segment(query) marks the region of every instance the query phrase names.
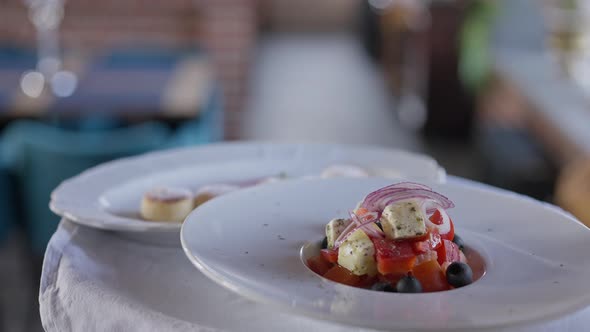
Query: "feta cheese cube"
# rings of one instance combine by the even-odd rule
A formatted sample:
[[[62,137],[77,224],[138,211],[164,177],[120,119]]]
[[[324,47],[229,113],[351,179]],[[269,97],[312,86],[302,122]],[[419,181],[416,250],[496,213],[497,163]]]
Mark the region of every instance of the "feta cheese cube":
[[[386,237],[396,240],[408,239],[421,236],[426,234],[425,216],[422,210],[416,201],[412,200],[404,200],[406,201],[397,202],[386,206],[382,213],[381,220],[381,224]]]
[[[325,230],[326,236],[327,238],[328,248],[333,248],[335,241],[345,228],[349,225],[351,221],[346,219],[333,219],[326,225]]]
[[[347,269],[352,273],[356,275],[363,275],[367,274],[372,276],[377,273],[377,269],[375,259],[375,249],[372,241],[362,229],[359,229],[348,236],[348,237],[340,246],[338,252],[338,264]]]

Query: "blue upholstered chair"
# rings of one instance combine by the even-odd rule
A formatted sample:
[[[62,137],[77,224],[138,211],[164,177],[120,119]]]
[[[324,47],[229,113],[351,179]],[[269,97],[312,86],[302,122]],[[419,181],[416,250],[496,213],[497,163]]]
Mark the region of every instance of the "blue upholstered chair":
[[[211,94],[205,106],[201,111],[200,115],[197,119],[190,120],[182,124],[175,130],[173,135],[169,141],[166,147],[178,147],[187,146],[210,143],[219,141],[223,139],[224,132],[223,123],[223,102],[221,89],[215,88]]]
[[[7,160],[11,160],[11,167],[15,172],[20,191],[20,196],[24,226],[30,239],[33,252],[42,254],[49,239],[56,227],[59,220],[48,208],[50,193],[60,182],[90,167],[109,160],[137,154],[165,147],[170,137],[170,131],[167,126],[159,123],[147,123],[130,127],[107,130],[75,131],[30,121],[18,121],[5,128],[4,137],[5,146],[4,155]]]

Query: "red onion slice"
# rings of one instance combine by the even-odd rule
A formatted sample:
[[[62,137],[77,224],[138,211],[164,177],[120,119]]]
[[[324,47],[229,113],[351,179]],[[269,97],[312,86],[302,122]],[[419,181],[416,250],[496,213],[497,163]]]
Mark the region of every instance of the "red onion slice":
[[[365,214],[360,218],[355,212],[349,212],[351,219],[355,222],[357,226],[349,233],[352,233],[358,229],[363,229],[367,235],[372,235],[376,237],[382,237],[383,235],[382,231],[369,226],[376,221],[378,217],[378,213],[369,213]]]
[[[369,193],[366,197],[368,198],[372,195],[374,195],[380,193],[384,191],[396,189],[417,189],[432,190],[432,188],[422,184],[411,182],[399,182],[401,183],[396,183],[379,189],[373,192]]]
[[[438,210],[442,217],[442,221],[440,225],[435,224],[428,218],[426,218],[426,224],[427,228],[431,229],[435,229],[437,230],[439,234],[446,234],[450,232],[451,230],[451,223],[450,218],[444,209],[440,208],[435,209]]]
[[[422,208],[429,216],[435,212],[439,207],[440,209],[440,204],[433,200],[427,199],[422,201]]]
[[[432,190],[432,188],[428,186],[422,184],[406,181],[408,182],[402,182],[388,186],[388,187],[393,188],[397,188],[416,189],[421,189]]]
[[[362,229],[365,232],[367,236],[378,238],[380,238],[384,237],[384,233],[379,229],[377,228],[371,227],[371,224],[375,222],[374,221],[370,221],[372,222],[365,224],[361,227],[358,228]]]
[[[353,232],[350,232],[358,226],[358,225],[353,218],[351,221],[340,234],[336,239],[334,242],[334,248],[338,248],[343,241]]]
[[[371,218],[372,216],[376,216],[376,214],[363,215],[362,220],[353,212],[349,212],[351,218],[351,222],[343,231],[338,237],[335,241],[334,248],[338,248],[349,236],[357,230],[362,228],[362,229],[367,235],[375,237],[383,237],[383,232],[370,226],[370,224],[375,222],[378,218]]]
[[[448,198],[438,193],[423,185],[407,182],[392,185],[379,189],[367,195],[361,206],[362,207],[374,212],[380,212],[388,205],[395,202],[403,200],[415,198],[426,199],[435,201],[438,205],[444,209],[452,208],[455,205]]]

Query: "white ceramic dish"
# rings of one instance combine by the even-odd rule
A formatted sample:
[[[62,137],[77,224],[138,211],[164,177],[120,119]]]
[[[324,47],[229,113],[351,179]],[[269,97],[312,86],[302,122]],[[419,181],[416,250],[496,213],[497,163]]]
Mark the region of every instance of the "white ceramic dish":
[[[181,230],[181,242],[188,257],[204,274],[223,286],[252,299],[283,307],[288,310],[341,323],[381,329],[420,330],[427,331],[490,328],[548,320],[584,308],[590,304],[588,288],[590,269],[590,230],[569,215],[554,207],[522,196],[485,186],[459,182],[443,184],[426,183],[453,200],[457,207],[448,211],[466,244],[482,256],[486,265],[486,274],[474,284],[453,291],[419,294],[384,293],[351,287],[329,281],[310,271],[303,262],[322,238],[325,223],[332,218],[342,216],[371,190],[393,183],[386,179],[332,179],[323,181],[303,180],[251,188],[212,200],[190,214]]]
[[[366,168],[373,176],[402,177],[441,182],[445,181],[446,173],[433,159],[422,155],[396,150],[371,147],[328,144],[282,144],[251,142],[223,143],[151,153],[136,157],[121,159],[92,168],[77,176],[63,182],[51,195],[50,209],[59,215],[79,224],[102,229],[131,232],[178,232],[182,224],[175,222],[147,222],[138,217],[141,198],[145,191],[154,186],[162,185],[166,186],[173,185],[195,189],[203,185],[219,182],[248,180],[285,173],[290,177],[319,174],[325,167],[336,164],[350,164]]]

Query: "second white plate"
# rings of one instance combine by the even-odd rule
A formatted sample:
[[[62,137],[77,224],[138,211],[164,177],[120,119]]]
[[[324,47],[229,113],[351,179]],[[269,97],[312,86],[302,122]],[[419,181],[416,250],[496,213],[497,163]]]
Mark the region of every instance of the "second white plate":
[[[309,175],[318,175],[326,167],[336,164],[350,164],[364,168],[373,176],[444,182],[446,173],[431,157],[395,150],[371,147],[330,144],[300,144],[243,142],[238,143],[224,143],[145,154],[140,156],[118,160],[101,165],[63,182],[51,195],[50,209],[59,215],[82,225],[103,229],[130,232],[179,232],[182,223],[174,222],[156,222],[141,220],[138,213],[142,195],[153,186],[179,186],[194,189],[206,184],[250,180],[282,173],[291,178]]]

